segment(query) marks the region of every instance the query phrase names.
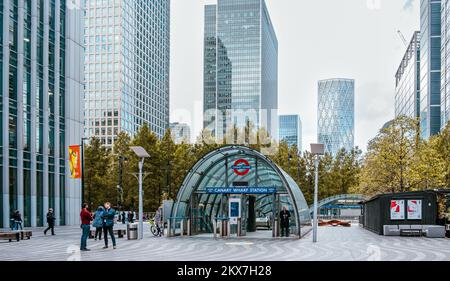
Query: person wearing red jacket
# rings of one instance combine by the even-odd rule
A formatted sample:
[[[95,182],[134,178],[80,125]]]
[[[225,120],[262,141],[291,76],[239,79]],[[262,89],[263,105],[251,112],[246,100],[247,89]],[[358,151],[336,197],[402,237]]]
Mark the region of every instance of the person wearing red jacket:
[[[80,214],[81,224],[82,233],[81,240],[81,245],[80,250],[83,251],[90,251],[90,249],[87,249],[87,240],[89,236],[90,228],[91,221],[93,220],[91,212],[88,209],[88,204],[84,203]]]

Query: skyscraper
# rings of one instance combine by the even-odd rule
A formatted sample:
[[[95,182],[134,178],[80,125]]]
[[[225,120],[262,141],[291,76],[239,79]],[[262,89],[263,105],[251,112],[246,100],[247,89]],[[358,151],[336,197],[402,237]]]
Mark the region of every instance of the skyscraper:
[[[241,128],[252,122],[258,128],[263,127],[272,134],[276,136],[278,99],[278,41],[264,0],[218,0],[217,5],[205,5],[204,56],[204,127],[210,130],[218,140],[222,139],[227,130],[234,126]]]
[[[100,1],[87,1],[85,38],[86,46],[85,69],[86,88],[85,93],[85,136],[90,137],[95,136],[101,139],[105,145],[112,146],[116,137],[121,130],[133,135],[146,122],[152,131],[161,137],[169,126],[169,84],[170,40],[170,0],[158,0],[148,1],[134,0]]]
[[[191,135],[190,128],[188,124],[175,122],[170,124],[170,127],[173,141],[178,144],[183,143],[190,143]]]
[[[70,179],[68,145],[80,144],[83,128],[82,106],[83,72],[83,38],[80,30],[83,26],[83,8],[71,1],[56,0],[52,1],[12,0],[1,0],[0,5],[0,19],[2,32],[0,38],[0,56],[1,60],[0,93],[1,106],[0,123],[2,127],[1,146],[1,174],[2,182],[0,208],[1,215],[0,228],[9,228],[11,211],[19,210],[23,216],[25,226],[42,226],[46,223],[45,215],[49,207],[54,208],[57,224],[74,224],[79,222],[79,210],[81,203],[80,180]]]
[[[279,141],[285,141],[289,147],[296,145],[299,151],[302,151],[302,124],[301,119],[299,115],[279,115]]]
[[[441,0],[421,0],[420,5],[420,21],[421,25],[420,30],[420,49],[421,55],[420,62],[421,66],[420,73],[421,77],[420,84],[421,89],[420,96],[420,124],[422,137],[426,139],[440,132],[441,126],[441,36]]]
[[[413,36],[395,76],[396,80],[395,112],[395,116],[406,116],[412,118],[420,118],[420,32],[416,31]]]
[[[450,43],[450,0],[443,0],[441,10],[442,24],[442,28],[441,32],[442,36],[441,52],[442,62],[441,69],[442,67],[441,80],[441,128],[443,129],[447,124],[450,120],[450,50],[448,47]]]
[[[334,155],[343,148],[349,151],[354,148],[354,80],[350,79],[328,79],[319,81],[318,86],[318,142],[325,144],[325,151]]]

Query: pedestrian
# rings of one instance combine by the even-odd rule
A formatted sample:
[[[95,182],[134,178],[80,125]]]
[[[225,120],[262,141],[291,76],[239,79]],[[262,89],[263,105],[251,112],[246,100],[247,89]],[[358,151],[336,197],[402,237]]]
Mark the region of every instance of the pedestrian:
[[[46,235],[49,230],[51,230],[51,233],[53,237],[55,235],[54,230],[55,223],[56,217],[55,219],[54,213],[52,208],[50,208],[47,213],[46,218],[48,226],[44,231],[44,235]]]
[[[94,215],[93,220],[93,227],[97,228],[96,229],[95,236],[95,240],[101,240],[102,238],[103,220],[102,215],[103,217],[104,207],[100,205]]]
[[[129,215],[129,221],[130,223],[134,223],[134,212],[130,212]]]
[[[280,220],[281,232],[281,236],[284,236],[289,237],[289,229],[290,223],[289,221],[290,217],[290,213],[284,205],[280,214]]]
[[[102,216],[103,220],[103,227],[105,246],[102,248],[107,249],[108,247],[108,233],[111,237],[111,238],[113,245],[113,249],[116,249],[116,241],[113,228],[114,224],[115,210],[111,208],[111,204],[107,201],[104,205],[105,209]]]
[[[83,251],[89,251],[91,250],[87,248],[87,240],[89,236],[90,232],[90,226],[92,219],[93,221],[92,215],[89,211],[88,208],[88,204],[84,203],[82,207],[82,209],[80,213],[81,226],[82,232],[80,250]]]
[[[22,220],[21,215],[19,211],[20,210],[16,210],[13,215],[14,224],[13,225],[13,230],[19,230],[20,227],[20,230],[23,230],[22,224]]]
[[[126,220],[126,216],[125,212],[122,212],[122,224],[125,224]]]

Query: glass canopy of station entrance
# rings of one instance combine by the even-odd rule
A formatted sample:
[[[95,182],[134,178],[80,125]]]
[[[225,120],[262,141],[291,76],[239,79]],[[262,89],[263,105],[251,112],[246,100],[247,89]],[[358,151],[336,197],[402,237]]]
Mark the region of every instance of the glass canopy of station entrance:
[[[218,233],[223,236],[245,236],[255,232],[261,228],[266,228],[273,237],[278,237],[280,233],[280,225],[279,214],[282,208],[286,207],[290,212],[290,233],[299,238],[311,230],[311,220],[308,206],[300,189],[291,177],[269,159],[257,151],[246,147],[238,146],[227,146],[211,152],[198,161],[188,174],[172,207],[169,225],[175,233],[176,229],[188,232],[187,235],[195,235],[209,233]]]

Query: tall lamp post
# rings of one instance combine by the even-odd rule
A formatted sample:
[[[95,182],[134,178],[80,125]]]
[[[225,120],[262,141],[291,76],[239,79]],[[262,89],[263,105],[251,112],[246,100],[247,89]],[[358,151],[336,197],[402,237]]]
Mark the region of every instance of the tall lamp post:
[[[145,158],[149,158],[150,156],[146,150],[142,147],[138,146],[129,148],[135,153],[137,157],[141,158],[141,160],[139,163],[139,235],[138,239],[143,239],[143,192],[142,188],[143,182],[143,167],[145,159]]]
[[[311,152],[315,157],[315,178],[314,199],[314,204],[313,225],[313,242],[316,243],[317,241],[318,219],[318,179],[319,157],[324,154],[324,145],[322,144],[311,144]]]

